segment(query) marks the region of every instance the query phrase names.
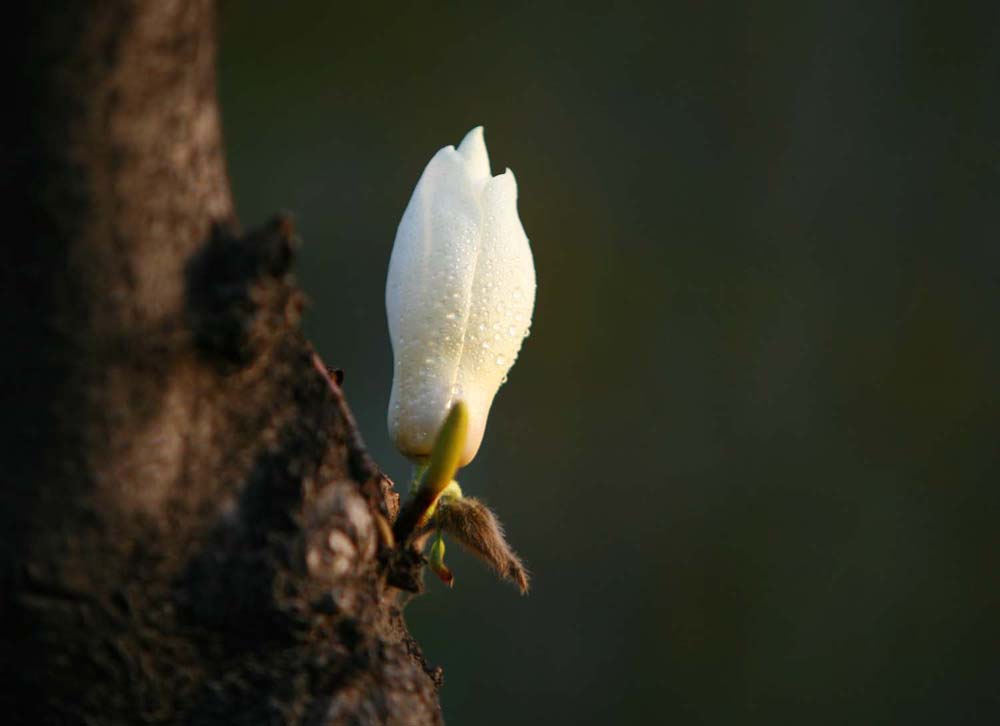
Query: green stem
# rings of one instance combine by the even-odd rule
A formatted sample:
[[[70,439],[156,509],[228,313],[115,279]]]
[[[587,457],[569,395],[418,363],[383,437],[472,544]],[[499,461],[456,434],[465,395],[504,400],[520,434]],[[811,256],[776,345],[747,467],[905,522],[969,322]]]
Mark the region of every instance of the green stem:
[[[423,478],[429,467],[429,460],[412,464],[411,474],[410,495],[414,494],[419,488]]]

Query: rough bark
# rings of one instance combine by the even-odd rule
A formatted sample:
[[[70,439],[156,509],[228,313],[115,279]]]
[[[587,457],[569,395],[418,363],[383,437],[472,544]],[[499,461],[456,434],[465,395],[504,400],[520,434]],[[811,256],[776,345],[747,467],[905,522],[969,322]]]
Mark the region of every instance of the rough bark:
[[[13,33],[17,75],[7,111],[16,128],[3,142],[8,219],[16,222],[5,243],[0,303],[7,352],[0,360],[4,420],[0,512],[0,712],[5,723],[180,723],[207,724],[438,723],[437,681],[404,628],[392,582],[412,582],[412,570],[387,574],[387,562],[420,564],[391,550],[387,526],[399,508],[390,484],[365,453],[337,381],[330,377],[297,327],[303,298],[288,273],[296,244],[290,221],[281,217],[249,235],[237,229],[223,158],[215,93],[214,7],[208,0],[110,0],[103,2],[25,3]]]

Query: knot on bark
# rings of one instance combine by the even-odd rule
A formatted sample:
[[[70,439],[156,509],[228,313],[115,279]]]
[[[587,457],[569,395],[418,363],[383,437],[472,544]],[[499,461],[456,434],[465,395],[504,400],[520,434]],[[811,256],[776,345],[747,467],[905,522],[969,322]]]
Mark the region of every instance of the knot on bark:
[[[377,538],[373,516],[367,503],[357,490],[357,486],[349,482],[337,482],[326,487],[311,507],[306,520],[303,535],[303,563],[312,583],[321,588],[328,588],[336,585],[348,577],[366,576],[374,563],[377,544]]]
[[[299,242],[290,215],[278,215],[262,227],[242,236],[229,224],[214,224],[209,241],[188,263],[186,270],[187,301],[186,312],[193,332],[195,348],[226,373],[247,366],[265,350],[282,331],[297,325],[305,299],[292,283],[289,272]]]

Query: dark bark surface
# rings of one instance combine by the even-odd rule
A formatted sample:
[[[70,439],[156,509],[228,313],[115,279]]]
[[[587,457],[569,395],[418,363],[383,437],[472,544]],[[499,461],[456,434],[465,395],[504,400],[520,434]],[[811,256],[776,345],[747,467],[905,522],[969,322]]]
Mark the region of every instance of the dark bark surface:
[[[17,77],[9,108],[16,129],[4,142],[4,194],[15,229],[5,240],[0,304],[6,352],[0,359],[4,427],[0,503],[0,707],[5,723],[375,724],[440,722],[436,680],[406,631],[396,600],[386,565],[401,558],[390,551],[388,527],[399,505],[390,483],[366,456],[340,389],[298,330],[302,298],[288,272],[296,245],[291,222],[281,217],[247,235],[236,226],[224,163],[215,93],[214,8],[208,0],[111,2],[29,4],[14,30]]]

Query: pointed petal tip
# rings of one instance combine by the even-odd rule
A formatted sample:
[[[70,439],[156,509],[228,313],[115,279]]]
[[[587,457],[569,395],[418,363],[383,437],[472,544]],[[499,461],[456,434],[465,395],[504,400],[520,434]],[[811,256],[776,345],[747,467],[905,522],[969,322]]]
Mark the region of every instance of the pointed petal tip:
[[[461,145],[464,145],[467,141],[476,140],[484,142],[484,125],[477,125],[468,131],[463,138]]]
[[[471,178],[478,180],[488,179],[491,174],[489,157],[484,138],[484,130],[481,125],[469,130],[457,148],[458,153],[465,159]]]
[[[439,156],[456,157],[461,157],[461,153],[459,149],[457,149],[455,145],[448,145],[441,148],[435,153],[435,157]]]
[[[460,153],[467,156],[474,151],[478,151],[481,147],[485,152],[485,147],[484,130],[483,126],[476,126],[468,131],[464,136],[457,148]]]
[[[508,167],[503,173],[492,177],[488,182],[488,186],[503,194],[512,196],[515,201],[517,200],[518,186],[514,171]]]

